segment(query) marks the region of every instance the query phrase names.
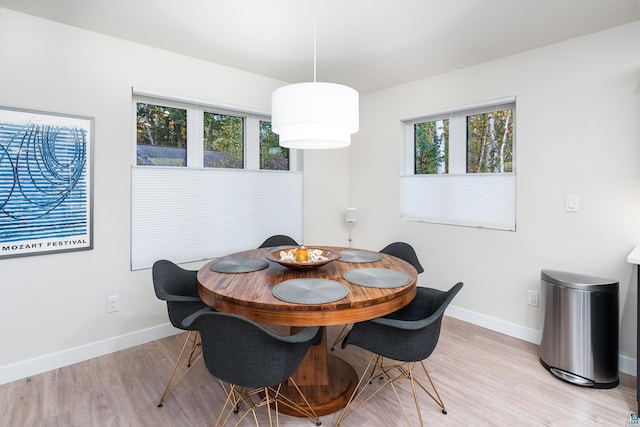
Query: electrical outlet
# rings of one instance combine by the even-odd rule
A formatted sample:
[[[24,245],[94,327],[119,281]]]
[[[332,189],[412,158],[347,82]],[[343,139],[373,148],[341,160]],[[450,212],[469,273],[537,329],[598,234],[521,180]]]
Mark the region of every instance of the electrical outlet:
[[[110,296],[108,297],[107,308],[107,312],[110,313],[119,311],[120,305],[119,301],[119,297],[120,296],[116,295],[114,296]]]
[[[539,296],[538,292],[529,289],[528,294],[528,305],[529,305],[537,307],[539,306]]]

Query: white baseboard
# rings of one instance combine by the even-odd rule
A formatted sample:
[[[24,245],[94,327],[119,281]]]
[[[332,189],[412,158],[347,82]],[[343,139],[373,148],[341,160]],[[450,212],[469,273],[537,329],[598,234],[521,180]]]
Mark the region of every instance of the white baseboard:
[[[169,322],[155,327],[112,338],[19,362],[0,367],[0,385],[101,356],[176,334],[182,331],[173,327]],[[538,345],[542,336],[539,331],[454,306],[449,306],[446,313],[448,316]],[[619,355],[619,371],[636,376],[636,360],[626,356]]]
[[[618,367],[619,371],[633,376],[637,376],[637,365],[636,360],[624,355],[619,355],[618,362],[619,366]]]
[[[445,313],[449,316],[491,330],[538,345],[540,344],[541,338],[541,331],[528,328],[475,312],[474,312],[450,305]],[[620,372],[635,376],[637,375],[637,367],[635,359],[619,354],[618,359],[618,370]]]
[[[77,347],[11,364],[0,367],[0,384],[4,384],[77,363],[125,349],[173,335],[182,331],[173,327],[169,322],[158,326]]]
[[[537,330],[526,328],[522,326],[475,312],[450,305],[447,309],[446,314],[451,317],[507,335],[513,337],[532,343],[539,345],[541,338],[541,332]]]

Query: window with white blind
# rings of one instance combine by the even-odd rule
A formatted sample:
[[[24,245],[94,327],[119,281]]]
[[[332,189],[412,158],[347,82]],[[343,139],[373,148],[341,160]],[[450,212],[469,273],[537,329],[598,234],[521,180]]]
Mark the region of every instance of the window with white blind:
[[[401,185],[401,215],[403,219],[436,223],[515,231],[516,219],[515,126],[515,98],[511,97],[412,117],[403,119],[405,133]]]
[[[133,89],[133,108],[136,126],[135,147],[131,178],[131,270],[150,268],[157,259],[167,259],[179,263],[213,258],[237,251],[255,248],[272,234],[285,234],[303,242],[301,153],[296,150],[280,149],[276,135],[271,132],[269,113]]]

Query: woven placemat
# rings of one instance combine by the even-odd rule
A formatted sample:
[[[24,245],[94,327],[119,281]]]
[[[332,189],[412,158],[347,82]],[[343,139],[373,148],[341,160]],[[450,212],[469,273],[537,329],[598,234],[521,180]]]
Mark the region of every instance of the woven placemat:
[[[273,287],[272,293],[275,297],[283,301],[287,302],[303,304],[319,304],[333,302],[344,298],[348,293],[348,288],[339,282],[325,279],[313,278],[300,278],[285,281]]]
[[[362,286],[378,288],[391,288],[400,287],[406,285],[410,282],[411,278],[407,275],[401,272],[395,270],[378,268],[363,268],[361,269],[355,269],[347,271],[344,275],[344,279],[353,284]]]
[[[223,259],[213,264],[209,267],[213,272],[228,273],[244,273],[256,271],[266,268],[269,265],[267,261],[255,258],[233,258],[229,259]]]
[[[380,254],[374,252],[364,251],[356,251],[346,250],[340,252],[340,256],[339,260],[343,262],[360,263],[370,262],[374,262],[378,261],[382,258]]]

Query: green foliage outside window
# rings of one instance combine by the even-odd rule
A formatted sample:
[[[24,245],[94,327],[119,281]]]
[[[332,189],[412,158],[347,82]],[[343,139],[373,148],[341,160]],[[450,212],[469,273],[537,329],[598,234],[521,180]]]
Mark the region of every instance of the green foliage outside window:
[[[442,120],[419,123],[414,125],[415,144],[415,174],[427,174],[448,173],[448,160],[449,120]]]
[[[185,109],[169,107],[144,103],[137,103],[136,128],[137,156],[137,165],[186,166],[187,124],[187,115]]]
[[[504,110],[467,116],[467,173],[504,173],[513,171],[513,126],[512,109]]]
[[[513,109],[504,110],[461,116],[461,120],[466,120],[466,133],[449,134],[449,119],[429,121],[414,124],[415,174],[436,174],[449,173],[449,145],[456,147],[466,147],[466,173],[508,173],[513,172]],[[458,117],[451,120],[459,120]]]
[[[279,146],[279,136],[272,131],[272,126],[271,122],[265,121],[260,121],[260,169],[275,170],[289,170],[289,149]]]
[[[243,168],[244,164],[243,160],[244,148],[244,119],[240,117],[204,112],[204,167],[233,168]]]

